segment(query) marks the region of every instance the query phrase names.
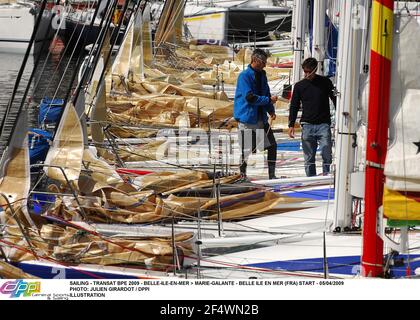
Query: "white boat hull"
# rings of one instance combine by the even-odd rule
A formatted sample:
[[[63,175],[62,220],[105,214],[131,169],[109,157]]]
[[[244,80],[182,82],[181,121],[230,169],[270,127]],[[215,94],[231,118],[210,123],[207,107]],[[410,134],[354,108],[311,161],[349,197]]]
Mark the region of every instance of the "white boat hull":
[[[27,49],[33,30],[35,21],[34,16],[30,11],[31,7],[24,5],[14,4],[12,5],[4,5],[0,6],[0,52],[17,53],[25,53]]]

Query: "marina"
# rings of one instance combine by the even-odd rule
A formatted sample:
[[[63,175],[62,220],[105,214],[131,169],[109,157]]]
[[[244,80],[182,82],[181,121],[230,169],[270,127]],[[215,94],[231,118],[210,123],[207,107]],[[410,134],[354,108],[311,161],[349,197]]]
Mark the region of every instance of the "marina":
[[[0,279],[94,279],[104,285],[113,279],[137,279],[187,285],[190,278],[215,286],[228,285],[238,278],[243,286],[252,286],[262,278],[311,285],[312,279],[417,278],[420,273],[419,251],[420,191],[418,104],[420,97],[420,73],[411,66],[419,60],[420,4],[416,1],[361,0],[337,1],[237,1],[209,4],[179,0],[157,2],[125,0],[79,1],[62,3],[59,11],[48,1],[18,3],[0,0],[0,23],[11,26],[0,30],[0,117],[1,121],[0,162]],[[318,98],[302,99],[295,123],[292,113],[298,88],[312,79],[331,81],[334,94],[326,98],[329,112],[327,131],[332,138],[332,161],[328,163],[322,143],[313,147],[313,158],[309,159],[304,127],[313,123],[301,109]],[[258,128],[248,137],[253,149],[248,158],[244,157],[243,118],[238,117],[239,85],[261,51],[268,52],[263,68],[269,95],[260,94],[267,102],[265,129]],[[316,58],[316,68],[304,70],[309,57]],[[271,134],[275,158],[265,144]],[[5,16],[26,18],[13,22],[2,20]],[[248,106],[258,108],[256,102],[247,96]],[[83,287],[83,280],[72,284]],[[73,297],[88,297],[75,292]],[[108,291],[103,286],[95,291]]]

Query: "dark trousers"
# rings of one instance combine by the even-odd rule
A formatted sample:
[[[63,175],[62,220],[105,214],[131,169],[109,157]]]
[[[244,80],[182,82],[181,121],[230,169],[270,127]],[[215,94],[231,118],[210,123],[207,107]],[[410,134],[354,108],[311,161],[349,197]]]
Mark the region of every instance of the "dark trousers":
[[[252,128],[252,124],[249,128],[243,128],[240,124],[239,133],[239,142],[241,150],[240,165],[240,170],[241,174],[246,175],[247,166],[247,162],[248,158],[251,153],[255,153],[257,149],[259,150],[263,149],[268,151],[267,157],[269,178],[273,178],[275,175],[275,171],[277,156],[277,145],[272,129],[268,123],[263,126],[263,133],[256,131],[261,129]],[[244,126],[248,127],[247,125]]]

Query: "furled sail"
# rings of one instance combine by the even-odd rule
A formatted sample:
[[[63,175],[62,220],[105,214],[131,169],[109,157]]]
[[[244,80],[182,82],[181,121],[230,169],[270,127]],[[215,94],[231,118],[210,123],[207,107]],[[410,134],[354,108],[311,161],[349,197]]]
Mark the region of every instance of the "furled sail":
[[[412,66],[420,63],[420,43],[417,36],[420,31],[420,26],[414,17],[396,16],[396,29],[400,32],[394,33],[394,54],[392,68],[390,124],[390,142],[385,165],[385,172],[386,178],[384,196],[384,214],[389,218],[400,220],[420,220],[420,132],[419,128],[420,116],[418,109],[420,102],[420,73]]]
[[[80,175],[83,156],[84,144],[84,137],[81,123],[75,108],[71,102],[69,102],[64,111],[52,145],[46,157],[45,164],[51,167],[45,167],[45,170],[47,176],[62,183],[67,184],[66,178],[70,181],[74,181],[76,186]],[[57,167],[59,167],[64,170],[66,177],[65,177],[62,170]]]
[[[151,8],[150,4],[151,3],[147,2],[144,9],[143,14],[142,32],[143,50],[143,59],[144,65],[151,67],[153,59],[152,42],[152,37],[150,24]]]
[[[132,80],[144,80],[144,61],[143,57],[142,24],[143,24],[142,19],[142,14],[139,10],[134,18],[133,35],[132,52],[130,62],[130,74]]]
[[[105,92],[105,81],[102,81],[98,90],[97,96],[90,115],[90,122],[91,120],[90,126],[91,130],[92,140],[99,145],[101,145],[104,139],[104,135],[103,128],[104,122],[107,121],[106,99]]]
[[[104,68],[104,50],[102,50],[101,56],[100,56],[93,72],[92,78],[86,91],[86,100],[85,113],[90,117],[93,109],[95,105],[95,99],[98,99],[98,95],[96,95],[97,90],[98,92],[99,81]]]
[[[33,226],[34,224],[27,210],[27,200],[30,188],[30,162],[27,137],[27,109],[21,112],[15,128],[19,128],[19,130],[14,130],[12,137],[8,146],[4,152],[0,162],[0,193],[7,197],[8,201],[15,210],[23,213],[27,223]],[[4,210],[7,208],[7,202],[2,195],[0,198],[0,204]]]
[[[118,174],[107,162],[101,159],[96,157],[91,149],[85,148],[83,155],[83,164],[86,169],[91,172],[91,176],[93,180],[107,185],[112,185],[123,182],[122,178]]]
[[[148,55],[147,62],[150,65],[151,55],[151,49],[145,48],[143,46],[143,39],[144,37],[146,42],[150,42],[150,37],[147,32],[143,32],[143,27],[149,29],[146,23],[144,24],[142,20],[142,14],[140,10],[130,18],[125,36],[111,69],[113,71],[106,76],[106,94],[110,93],[111,88],[117,91],[122,91],[117,89],[121,84],[126,90],[127,88],[126,84],[129,79],[132,81],[140,81],[144,79],[144,55]],[[116,80],[118,76],[121,80]]]
[[[85,113],[90,119],[90,125],[92,140],[100,146],[104,139],[103,126],[107,119],[106,103],[105,82],[102,76],[103,72],[109,73],[111,63],[109,61],[105,66],[105,60],[108,55],[110,49],[108,44],[109,42],[109,34],[107,31],[105,40],[101,51],[101,55],[95,67],[86,95],[86,107]],[[111,79],[110,75],[109,79]]]
[[[128,30],[125,35],[124,40],[119,51],[112,68],[112,75],[116,75],[121,76],[125,79],[128,79],[128,76],[132,51],[133,38],[134,34],[133,28],[134,24],[134,18],[132,17],[128,25]]]

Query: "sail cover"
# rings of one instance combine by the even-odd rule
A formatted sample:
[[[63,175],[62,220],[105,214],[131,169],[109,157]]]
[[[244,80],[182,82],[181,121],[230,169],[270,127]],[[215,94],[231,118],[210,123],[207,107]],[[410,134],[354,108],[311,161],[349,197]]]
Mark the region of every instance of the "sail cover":
[[[403,220],[420,220],[420,113],[418,108],[420,104],[420,73],[413,66],[420,64],[420,44],[418,37],[420,26],[414,17],[395,16],[395,27],[398,32],[394,32],[394,54],[392,64],[392,71],[389,136],[390,140],[385,166],[385,173],[386,177],[384,197],[384,214],[389,218]]]

